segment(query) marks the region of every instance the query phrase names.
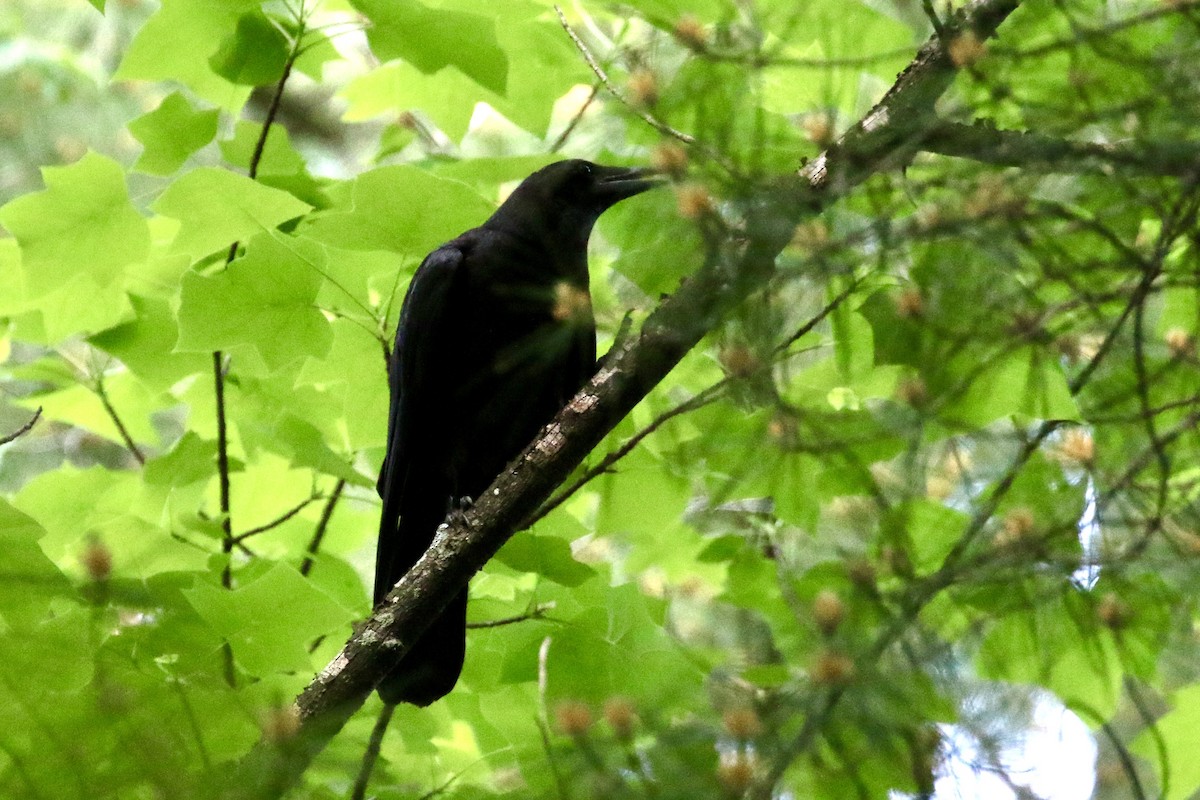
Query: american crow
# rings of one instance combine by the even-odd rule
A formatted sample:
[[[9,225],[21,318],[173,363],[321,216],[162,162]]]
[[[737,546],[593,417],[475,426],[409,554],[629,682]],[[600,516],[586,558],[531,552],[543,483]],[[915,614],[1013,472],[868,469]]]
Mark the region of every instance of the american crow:
[[[654,185],[646,170],[599,166],[579,159],[549,165],[526,178],[486,222],[439,247],[425,258],[412,279],[402,307],[389,371],[391,396],[387,452],[377,485],[383,504],[378,543],[374,598],[377,604],[426,550],[447,513],[466,498],[477,497],[592,374],[596,358],[595,328],[588,295],[587,243],[594,223],[605,209]],[[426,705],[449,693],[459,677],[464,661],[467,594],[464,588],[381,683],[378,691],[385,702]]]

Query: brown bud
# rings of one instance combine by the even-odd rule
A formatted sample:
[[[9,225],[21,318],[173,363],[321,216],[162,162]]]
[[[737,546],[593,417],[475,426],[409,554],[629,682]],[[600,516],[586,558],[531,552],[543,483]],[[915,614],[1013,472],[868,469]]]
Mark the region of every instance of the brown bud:
[[[1073,363],[1077,362],[1081,355],[1081,344],[1079,336],[1075,334],[1067,333],[1057,337],[1055,341],[1055,347],[1060,354]]]
[[[892,545],[885,545],[881,550],[881,556],[889,572],[893,575],[908,579],[913,576],[914,570],[911,558],[907,550],[903,547]]]
[[[1063,460],[1071,461],[1086,466],[1091,465],[1095,457],[1095,446],[1093,438],[1089,432],[1081,428],[1072,428],[1064,433],[1058,447],[1058,453]]]
[[[798,424],[794,414],[782,410],[777,412],[767,424],[767,433],[772,442],[782,450],[791,451],[798,449],[800,442]]]
[[[920,290],[914,287],[907,287],[893,298],[897,316],[908,319],[921,317],[924,313],[924,301]]]
[[[743,741],[754,739],[762,733],[762,722],[756,711],[749,707],[742,706],[729,709],[722,716],[722,724],[727,733],[734,738]]]
[[[819,592],[814,599],[812,611],[814,619],[819,630],[827,636],[834,633],[844,620],[846,613],[846,606],[836,591],[826,589]]]
[[[1097,605],[1096,612],[1098,618],[1103,625],[1113,630],[1118,630],[1127,626],[1132,619],[1132,611],[1126,603],[1114,592],[1109,592],[1102,597]]]
[[[397,127],[404,128],[410,130],[417,130],[419,127],[419,123],[414,113],[410,111],[402,111],[397,116],[394,123]]]
[[[1176,358],[1188,357],[1195,353],[1195,339],[1186,329],[1175,327],[1165,332],[1164,340],[1172,356]]]
[[[285,706],[274,706],[268,709],[262,716],[261,727],[264,738],[269,742],[277,744],[286,742],[294,738],[301,728],[301,721],[298,709],[294,705],[290,704]]]
[[[927,386],[920,377],[912,376],[901,380],[896,389],[896,397],[906,404],[917,409],[924,407],[930,399]]]
[[[685,174],[689,161],[688,153],[684,148],[672,142],[664,142],[655,147],[651,155],[651,163],[655,169],[672,177],[678,178]]]
[[[713,212],[715,206],[712,196],[703,185],[692,183],[679,186],[676,190],[677,204],[680,216],[689,219],[699,219],[708,215]]]
[[[977,63],[986,53],[987,49],[986,43],[980,39],[973,31],[968,30],[951,40],[948,47],[948,54],[953,64],[959,68]]]
[[[648,69],[642,68],[633,71],[629,76],[627,82],[627,88],[633,102],[638,105],[647,107],[655,105],[659,98],[659,88],[657,76]]]
[[[999,545],[1014,545],[1028,540],[1035,530],[1036,521],[1031,510],[1024,507],[1018,507],[1009,510],[1005,515],[1002,521],[1002,531],[997,536],[995,542]]]
[[[112,554],[108,547],[96,536],[90,536],[80,558],[81,562],[88,578],[95,582],[102,582],[107,580],[111,575],[113,564]]]
[[[706,48],[708,41],[708,34],[703,25],[693,16],[689,14],[685,14],[677,20],[674,29],[674,35],[681,44],[694,50],[701,51]]]
[[[579,288],[567,281],[560,281],[555,284],[551,313],[554,320],[560,322],[590,323],[592,319],[591,300],[588,290]]]
[[[746,346],[742,344],[734,344],[726,347],[721,350],[718,357],[722,366],[729,375],[744,378],[751,376],[760,368],[761,363],[755,354]]]
[[[877,571],[873,563],[864,558],[854,558],[847,563],[847,574],[851,582],[862,590],[874,591],[877,587]]]
[[[593,724],[593,718],[589,707],[581,701],[575,700],[563,700],[557,704],[554,711],[556,723],[560,731],[572,737],[580,737],[586,735]]]
[[[614,734],[619,741],[626,742],[632,740],[637,722],[636,712],[632,701],[624,697],[611,697],[604,703],[603,713],[605,720],[612,729]]]
[[[804,117],[802,124],[806,137],[811,142],[820,147],[825,147],[833,141],[834,128],[832,119],[827,112],[821,111],[809,114]]]
[[[732,796],[741,796],[753,785],[758,766],[757,757],[752,753],[738,751],[733,753],[722,756],[718,765],[717,778],[723,789]]]
[[[813,682],[819,686],[828,687],[844,686],[853,679],[855,672],[855,666],[852,660],[844,654],[829,650],[819,653],[811,668],[810,673]]]

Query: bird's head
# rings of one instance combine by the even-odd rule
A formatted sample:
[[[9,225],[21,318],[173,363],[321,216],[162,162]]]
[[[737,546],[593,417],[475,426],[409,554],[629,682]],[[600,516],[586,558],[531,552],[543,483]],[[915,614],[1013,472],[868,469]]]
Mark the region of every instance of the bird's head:
[[[605,166],[578,159],[571,159],[551,164],[533,173],[522,182],[496,212],[489,224],[511,229],[515,228],[525,233],[579,243],[585,246],[593,225],[603,212],[618,202],[661,184],[651,169]]]

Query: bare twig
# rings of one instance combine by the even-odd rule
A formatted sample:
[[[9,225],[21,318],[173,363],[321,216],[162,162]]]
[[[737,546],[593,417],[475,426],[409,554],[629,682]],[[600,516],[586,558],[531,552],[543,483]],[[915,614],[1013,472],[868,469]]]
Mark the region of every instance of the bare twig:
[[[564,29],[600,82],[615,98],[657,131],[690,145],[698,143],[695,137],[675,129],[659,120],[629,100],[615,87],[604,69],[598,62],[568,22],[561,8],[556,4],[554,8]]]
[[[350,796],[352,800],[363,800],[372,773],[380,752],[383,739],[395,709],[395,704],[384,703],[370,736],[367,747],[364,752],[358,773]]]
[[[468,629],[486,629],[500,627],[535,619],[545,619],[545,613],[555,608],[557,603],[551,602],[534,605],[530,610],[519,615],[487,621],[466,624]]]
[[[319,551],[321,544],[334,510],[341,496],[346,484],[346,479],[339,479],[323,508],[321,517],[306,549],[306,555],[299,569],[300,575],[307,576],[310,572],[314,564],[316,555]]]
[[[223,351],[213,351],[212,357],[218,433],[218,459],[219,497],[223,538],[222,549],[227,559],[222,570],[222,586],[232,589],[232,550],[239,544],[232,532],[230,477],[225,392],[225,360]],[[263,124],[248,166],[248,176],[255,180],[264,151],[267,139],[279,109],[285,87],[301,49],[305,23],[302,2],[298,20],[298,28],[281,75],[277,83]],[[236,686],[236,674],[231,646],[226,641],[222,648],[226,682],[231,686]],[[226,255],[225,266],[229,266],[236,257],[240,242],[233,241]]]
[[[550,148],[551,153],[558,152],[564,145],[596,98],[603,83],[598,81],[594,84],[588,97],[568,123],[562,132],[553,143]]]
[[[320,494],[314,494],[269,522],[233,536],[233,544],[240,545],[247,539],[278,527],[294,517],[309,505],[320,498]]]
[[[17,430],[0,438],[0,445],[4,445],[12,442],[29,432],[39,420],[42,413],[42,408],[38,407],[29,421],[28,421]]]
[[[144,466],[147,458],[134,441],[128,430],[121,419],[107,394],[104,384],[103,374],[99,374],[96,379],[95,388],[96,393],[110,419],[114,424],[126,447],[140,465]]]

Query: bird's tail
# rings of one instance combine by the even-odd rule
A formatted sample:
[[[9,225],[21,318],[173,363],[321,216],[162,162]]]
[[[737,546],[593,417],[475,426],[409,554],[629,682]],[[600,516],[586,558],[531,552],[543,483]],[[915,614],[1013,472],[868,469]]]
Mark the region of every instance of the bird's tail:
[[[453,689],[462,671],[465,654],[467,592],[465,588],[455,597],[438,618],[434,619],[396,666],[385,677],[378,687],[379,695],[384,702],[393,704],[403,702],[426,706],[447,694]]]
[[[425,706],[449,693],[454,686],[463,668],[465,653],[467,592],[464,588],[426,629],[378,686],[379,695],[387,704],[404,702]],[[446,508],[422,502],[421,508],[398,509],[385,496],[376,568],[375,603],[380,602],[390,589],[417,561],[431,542],[437,527],[445,518]],[[439,492],[421,492],[420,497],[439,497]]]

